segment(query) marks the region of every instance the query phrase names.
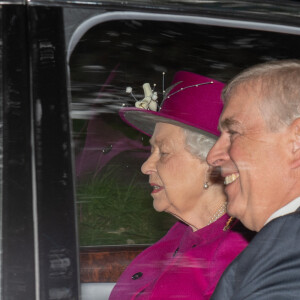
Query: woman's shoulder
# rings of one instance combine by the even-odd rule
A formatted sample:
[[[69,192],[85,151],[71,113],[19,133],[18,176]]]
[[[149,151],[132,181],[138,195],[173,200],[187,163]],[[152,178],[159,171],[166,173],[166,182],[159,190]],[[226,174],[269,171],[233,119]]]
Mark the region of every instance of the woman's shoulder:
[[[186,231],[189,227],[189,226],[179,221],[177,221],[168,231],[161,239],[154,244],[154,245],[161,242],[165,242],[173,240],[180,240],[182,236]]]
[[[184,232],[186,231],[189,226],[184,223],[180,221],[178,221],[168,230],[167,234],[175,232],[178,233],[179,231]]]
[[[233,224],[224,233],[222,240],[218,245],[216,249],[215,255],[226,258],[230,260],[234,259],[236,256],[246,248],[254,236],[256,232],[251,231],[244,227],[240,221],[235,220]]]
[[[178,244],[181,239],[188,226],[180,222],[176,222],[162,238],[146,249],[137,256],[134,261],[133,265],[134,265],[143,261],[152,261],[153,259],[156,261],[164,260],[169,253],[173,253],[174,249],[178,248]]]

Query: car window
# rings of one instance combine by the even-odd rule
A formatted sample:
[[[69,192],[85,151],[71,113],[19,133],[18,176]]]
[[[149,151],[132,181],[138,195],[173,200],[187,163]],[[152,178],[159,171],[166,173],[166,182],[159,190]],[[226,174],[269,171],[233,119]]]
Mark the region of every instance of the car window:
[[[70,58],[70,71],[71,75],[73,139],[75,147],[75,159],[79,232],[81,245],[107,245],[152,243],[160,238],[174,221],[164,213],[158,213],[153,210],[147,176],[141,174],[140,167],[149,154],[148,138],[122,122],[117,111],[126,106],[134,106],[135,99],[125,92],[127,86],[131,86],[136,99],[143,99],[142,85],[146,82],[155,87],[161,100],[163,87],[163,71],[165,87],[169,85],[176,71],[183,70],[199,73],[225,82],[242,69],[257,63],[274,59],[299,58],[298,45],[300,40],[291,35],[251,30],[193,24],[143,20],[117,20],[98,24],[89,30],[76,45]]]
[[[151,189],[149,185],[147,176],[141,173],[141,166],[150,154],[149,138],[123,122],[119,115],[119,110],[125,107],[133,107],[136,101],[144,98],[142,85],[147,82],[157,91],[159,104],[163,97],[163,90],[169,87],[176,72],[182,70],[198,73],[225,83],[242,70],[255,64],[278,59],[300,59],[298,50],[300,41],[298,28],[277,27],[273,24],[252,23],[249,29],[244,23],[239,29],[236,22],[231,28],[228,22],[217,20],[215,24],[211,20],[183,17],[173,19],[169,14],[165,17],[147,14],[145,20],[140,14],[136,19],[115,13],[112,18],[95,15],[76,31],[81,34],[71,36],[67,45],[71,95],[70,110],[74,156],[74,169],[76,185],[76,201],[78,216],[78,232],[80,247],[80,278],[84,288],[89,284],[101,282],[102,286],[116,281],[135,256],[162,237],[177,220],[164,212],[156,212],[152,205]],[[132,95],[125,92],[127,87],[132,87]],[[109,295],[112,283],[104,295]]]

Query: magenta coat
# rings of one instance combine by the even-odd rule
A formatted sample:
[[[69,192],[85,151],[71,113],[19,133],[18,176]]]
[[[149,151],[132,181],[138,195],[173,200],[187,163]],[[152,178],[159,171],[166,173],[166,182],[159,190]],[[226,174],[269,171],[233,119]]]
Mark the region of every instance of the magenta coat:
[[[234,228],[226,231],[222,230],[230,216],[225,215],[215,222],[195,232],[188,226],[180,222],[176,223],[163,238],[137,256],[120,277],[110,296],[109,300],[125,300],[133,299],[137,300],[154,299],[209,299],[213,292],[217,283],[225,269],[234,258],[246,247],[248,243],[245,237],[241,234],[234,231]]]

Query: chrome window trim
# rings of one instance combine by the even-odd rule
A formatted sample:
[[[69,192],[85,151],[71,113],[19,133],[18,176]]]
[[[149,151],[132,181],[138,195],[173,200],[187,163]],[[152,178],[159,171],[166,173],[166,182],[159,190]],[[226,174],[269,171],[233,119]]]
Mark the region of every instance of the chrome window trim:
[[[259,22],[251,21],[245,21],[234,19],[230,20],[210,17],[197,17],[193,16],[168,14],[154,13],[132,12],[117,11],[97,15],[90,18],[81,23],[74,31],[70,39],[67,52],[67,61],[69,62],[70,57],[75,47],[83,35],[94,26],[101,23],[117,20],[147,20],[156,21],[179,22],[213,26],[234,28],[255,30],[291,34],[296,35],[300,35],[300,27]]]
[[[11,1],[7,0],[5,1],[0,1],[0,5],[25,5],[27,1],[30,2],[30,0],[9,0]]]

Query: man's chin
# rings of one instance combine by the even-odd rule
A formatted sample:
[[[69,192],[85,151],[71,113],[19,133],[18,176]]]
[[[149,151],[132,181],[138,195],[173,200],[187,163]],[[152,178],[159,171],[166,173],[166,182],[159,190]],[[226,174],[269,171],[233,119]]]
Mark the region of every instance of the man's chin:
[[[227,214],[232,217],[238,218],[238,214],[235,209],[235,206],[233,205],[233,201],[230,201],[230,198],[228,198],[227,210]]]

